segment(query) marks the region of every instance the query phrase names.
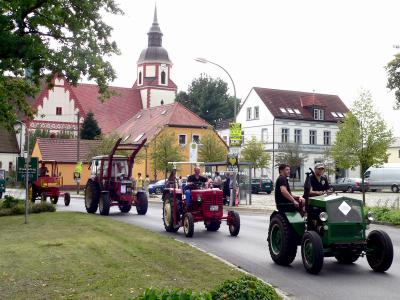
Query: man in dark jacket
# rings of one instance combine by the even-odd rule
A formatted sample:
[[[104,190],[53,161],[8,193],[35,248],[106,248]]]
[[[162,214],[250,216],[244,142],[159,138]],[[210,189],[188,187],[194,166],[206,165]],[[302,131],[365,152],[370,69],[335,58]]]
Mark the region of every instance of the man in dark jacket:
[[[316,163],[314,169],[314,174],[310,175],[310,181],[311,187],[310,196],[317,196],[322,195],[327,192],[330,188],[329,184],[328,179],[324,174],[325,169],[324,164],[320,163]]]

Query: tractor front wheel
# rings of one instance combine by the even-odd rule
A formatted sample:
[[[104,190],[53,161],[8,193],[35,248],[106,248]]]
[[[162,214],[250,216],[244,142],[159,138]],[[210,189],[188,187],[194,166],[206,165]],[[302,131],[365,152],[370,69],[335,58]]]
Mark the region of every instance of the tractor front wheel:
[[[173,216],[173,200],[172,196],[165,195],[165,197],[163,200],[163,221],[165,229],[168,232],[177,232],[179,228],[179,224],[174,225],[174,221],[177,216]],[[178,201],[178,199],[175,200]]]
[[[147,213],[148,207],[148,199],[146,193],[142,192],[138,192],[137,195],[137,200],[136,209],[138,214],[140,215],[144,215]]]
[[[230,215],[230,222],[228,223],[230,235],[232,236],[236,236],[239,234],[240,228],[240,218],[239,214],[235,211],[229,211],[228,214],[228,220]]]
[[[307,272],[314,274],[318,274],[321,270],[323,266],[324,256],[323,248],[323,244],[320,236],[314,231],[309,231],[304,233],[301,244],[301,251],[303,264]]]
[[[91,180],[87,183],[85,190],[85,206],[88,213],[96,213],[96,212],[98,208],[100,195],[100,190],[99,185]]]
[[[70,202],[70,195],[69,193],[65,193],[64,196],[64,202],[65,206],[69,206]]]
[[[387,271],[390,267],[393,261],[393,245],[391,240],[387,233],[383,231],[379,230],[373,230],[368,234],[367,241],[367,260],[370,266],[374,271],[379,272],[383,272]]]
[[[360,256],[360,254],[358,253],[354,253],[350,251],[341,251],[335,255],[335,257],[339,263],[344,264],[351,264],[355,262]]]
[[[111,206],[110,195],[108,191],[102,191],[101,194],[99,204],[99,211],[101,215],[105,215],[105,216],[109,215],[110,207]]]
[[[53,196],[55,197],[50,197],[50,200],[52,204],[57,204],[58,202],[58,198],[60,197],[56,196]],[[44,195],[44,202],[46,202],[46,198]],[[43,200],[43,195],[42,198]]]
[[[268,244],[270,255],[272,259],[276,264],[285,266],[291,264],[296,257],[297,249],[297,237],[293,229],[285,216],[277,213],[271,218],[268,233]]]
[[[205,222],[205,226],[208,232],[209,231],[218,231],[220,227],[221,223],[221,222],[217,220],[213,220],[211,221]]]
[[[183,224],[184,232],[186,237],[193,237],[194,231],[194,222],[193,215],[189,212],[185,214],[183,220]]]

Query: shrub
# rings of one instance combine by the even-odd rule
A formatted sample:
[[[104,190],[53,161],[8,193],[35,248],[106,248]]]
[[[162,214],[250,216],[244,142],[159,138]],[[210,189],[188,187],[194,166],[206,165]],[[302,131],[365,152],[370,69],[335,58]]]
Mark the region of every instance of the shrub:
[[[236,280],[228,280],[223,283],[213,291],[211,292],[213,300],[271,300],[280,299],[276,292],[274,288],[266,284],[260,280],[252,276],[244,276]]]
[[[400,225],[400,210],[388,208],[386,207],[374,207],[368,209],[373,212],[375,216],[375,221],[386,222],[391,223],[395,225]]]
[[[45,202],[36,204],[30,206],[30,212],[33,213],[49,212],[53,212],[57,210],[56,209],[55,205],[52,204],[48,202]]]
[[[24,204],[24,200],[15,198],[11,196],[7,195],[6,194],[3,201],[0,201],[0,208],[13,208],[11,207],[15,206],[20,203]]]
[[[160,290],[154,289],[147,289],[144,294],[135,298],[135,300],[212,300],[210,293],[197,293],[190,290],[178,290],[180,289],[170,290],[164,289]]]
[[[0,216],[20,215],[25,213],[25,200],[17,199],[7,195],[3,201],[0,201]],[[29,204],[29,213],[52,212],[56,211],[56,206],[48,202],[43,202],[45,203]]]

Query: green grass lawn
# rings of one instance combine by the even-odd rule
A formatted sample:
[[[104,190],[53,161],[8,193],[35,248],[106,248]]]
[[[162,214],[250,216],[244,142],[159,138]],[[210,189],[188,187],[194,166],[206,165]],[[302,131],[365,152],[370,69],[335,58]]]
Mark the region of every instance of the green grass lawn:
[[[0,217],[0,299],[113,299],[125,299],[141,293],[148,287],[189,288],[198,291],[208,291],[227,279],[236,279],[242,274],[217,260],[185,244],[177,242],[170,238],[130,225],[115,221],[110,218],[80,213],[64,212],[29,215],[29,225],[23,224],[23,216]]]

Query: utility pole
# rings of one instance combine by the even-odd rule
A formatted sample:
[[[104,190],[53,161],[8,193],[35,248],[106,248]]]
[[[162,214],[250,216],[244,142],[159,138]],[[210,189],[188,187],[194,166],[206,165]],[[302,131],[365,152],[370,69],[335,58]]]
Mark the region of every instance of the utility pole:
[[[77,116],[77,164],[79,164],[80,160],[80,112],[78,109]],[[80,184],[80,180],[77,180],[77,194],[79,194]]]
[[[25,180],[26,190],[25,212],[25,224],[29,223],[28,222],[27,215],[28,215],[29,199],[29,166],[30,162],[29,143],[29,127],[28,122],[25,123],[26,129],[27,149],[26,166]],[[33,196],[33,191],[32,194]]]

